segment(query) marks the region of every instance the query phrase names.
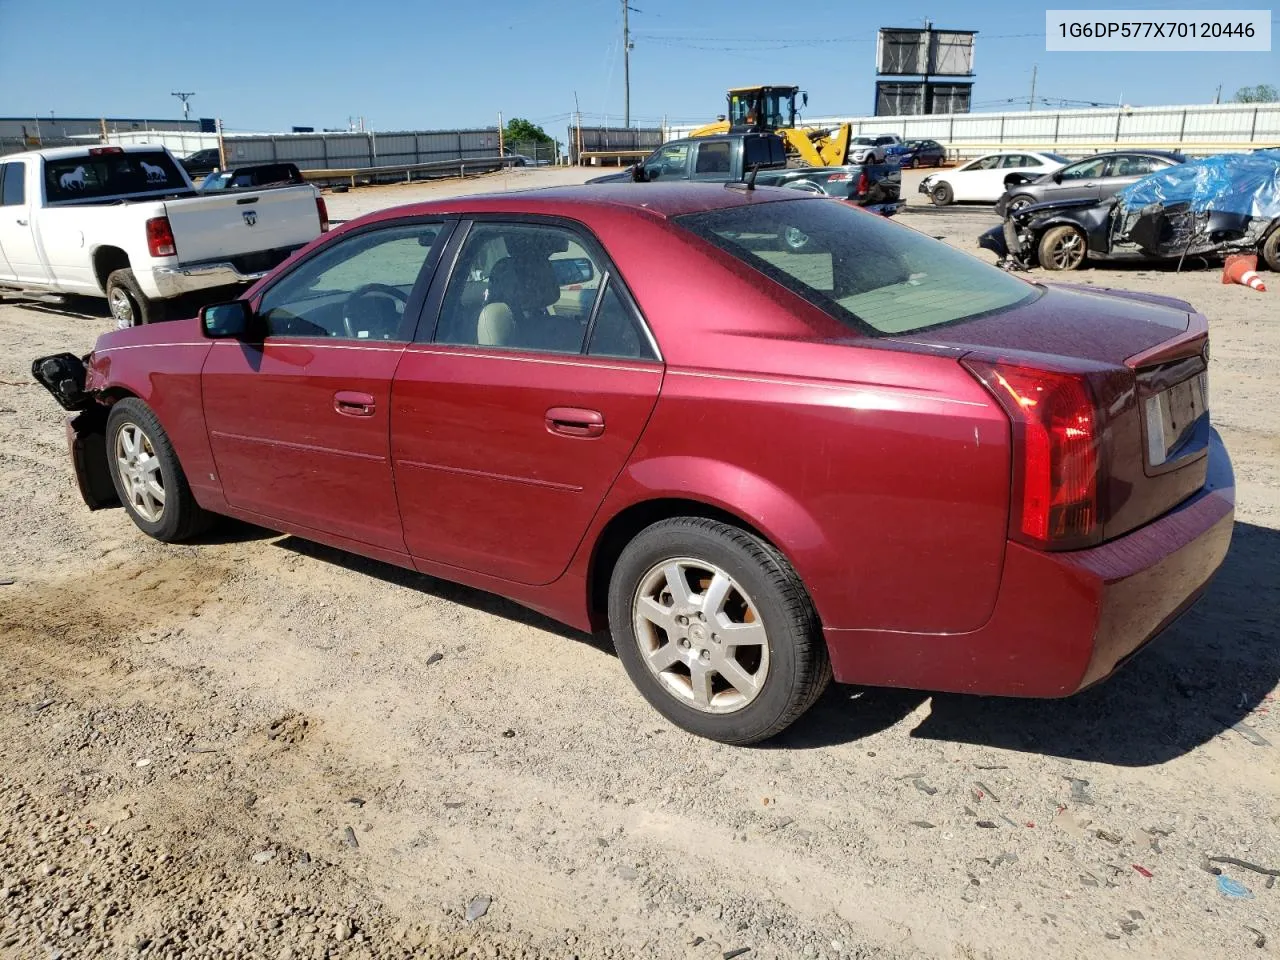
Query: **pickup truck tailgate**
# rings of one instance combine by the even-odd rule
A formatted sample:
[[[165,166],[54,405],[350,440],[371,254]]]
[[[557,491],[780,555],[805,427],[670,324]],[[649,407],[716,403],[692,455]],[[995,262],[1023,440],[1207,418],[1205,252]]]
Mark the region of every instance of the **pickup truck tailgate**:
[[[174,237],[179,264],[190,264],[224,260],[249,253],[296,247],[315,239],[321,233],[314,186],[305,186],[228,192],[166,202],[166,211]]]

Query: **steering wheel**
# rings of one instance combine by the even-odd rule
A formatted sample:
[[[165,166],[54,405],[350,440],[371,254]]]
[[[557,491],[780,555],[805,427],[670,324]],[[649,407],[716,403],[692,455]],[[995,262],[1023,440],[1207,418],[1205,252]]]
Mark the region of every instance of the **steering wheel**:
[[[350,294],[343,304],[342,317],[344,329],[348,337],[354,339],[358,338],[356,304],[361,300],[376,296],[386,296],[400,303],[398,313],[403,314],[403,310],[410,297],[397,287],[377,282],[362,285]],[[388,331],[378,331],[384,335],[380,339],[386,339],[397,331],[393,329]],[[372,336],[365,339],[377,339]]]

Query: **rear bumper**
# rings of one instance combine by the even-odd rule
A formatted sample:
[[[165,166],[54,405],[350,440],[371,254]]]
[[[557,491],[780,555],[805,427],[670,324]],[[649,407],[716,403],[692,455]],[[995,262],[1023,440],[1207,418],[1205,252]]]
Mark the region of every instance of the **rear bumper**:
[[[265,276],[270,270],[243,272],[230,262],[215,262],[181,266],[153,268],[152,275],[157,299],[168,299],[209,288],[253,283]]]
[[[1059,553],[1042,552],[1013,543],[1008,544],[999,597],[992,618],[981,628],[970,633],[921,635],[869,630],[825,630],[836,679],[842,682],[990,695],[1065,697],[1105,678],[1195,602],[1225,558],[1231,537],[1234,514],[1234,478],[1228,453],[1215,431],[1210,443],[1207,483],[1198,493],[1158,520],[1094,549]]]

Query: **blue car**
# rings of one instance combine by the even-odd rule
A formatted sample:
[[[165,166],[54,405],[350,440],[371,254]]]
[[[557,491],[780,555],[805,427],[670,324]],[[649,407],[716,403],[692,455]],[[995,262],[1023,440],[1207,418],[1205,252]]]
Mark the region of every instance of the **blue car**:
[[[920,139],[907,141],[901,154],[901,166],[909,168],[928,166],[933,167],[940,167],[946,159],[946,152],[944,147],[935,140]]]

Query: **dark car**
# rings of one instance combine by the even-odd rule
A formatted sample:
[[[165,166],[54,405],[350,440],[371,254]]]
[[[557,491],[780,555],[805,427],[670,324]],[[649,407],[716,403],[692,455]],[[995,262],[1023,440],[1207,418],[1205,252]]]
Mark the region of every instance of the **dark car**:
[[[214,172],[206,175],[198,190],[203,193],[233,189],[254,188],[295,185],[306,183],[305,179],[297,166],[292,163],[271,163],[231,168]]]
[[[905,148],[901,155],[901,166],[909,168],[913,168],[926,166],[933,167],[940,167],[946,160],[946,150],[941,144],[934,140],[910,140],[905,143]]]
[[[179,161],[187,172],[193,178],[207,174],[218,168],[221,162],[219,149],[214,148],[199,150],[183,158]]]
[[[996,203],[996,214],[1002,217],[1036,203],[1072,200],[1099,201],[1113,196],[1125,187],[1148,175],[1185,162],[1187,158],[1181,153],[1143,150],[1104,153],[1074,162],[1056,171],[1025,183],[1009,187]]]
[[[193,538],[223,514],[508,597],[583,631],[609,628],[620,661],[647,701],[684,730],[734,744],[774,736],[816,703],[828,681],[1029,697],[1064,697],[1107,676],[1195,601],[1224,558],[1231,538],[1235,494],[1229,456],[1209,421],[1205,381],[1208,322],[1187,303],[1166,297],[1038,286],[851,204],[792,191],[658,182],[453,198],[380,211],[352,221],[301,251],[233,302],[204,308],[200,318],[106,333],[83,361],[70,353],[37,359],[33,373],[76,416],[68,428],[81,493],[92,508],[119,505],[145,534],[167,543]],[[563,310],[565,285],[596,284]],[[810,238],[803,253],[787,249],[788,228]],[[502,683],[545,683],[545,668]]]

